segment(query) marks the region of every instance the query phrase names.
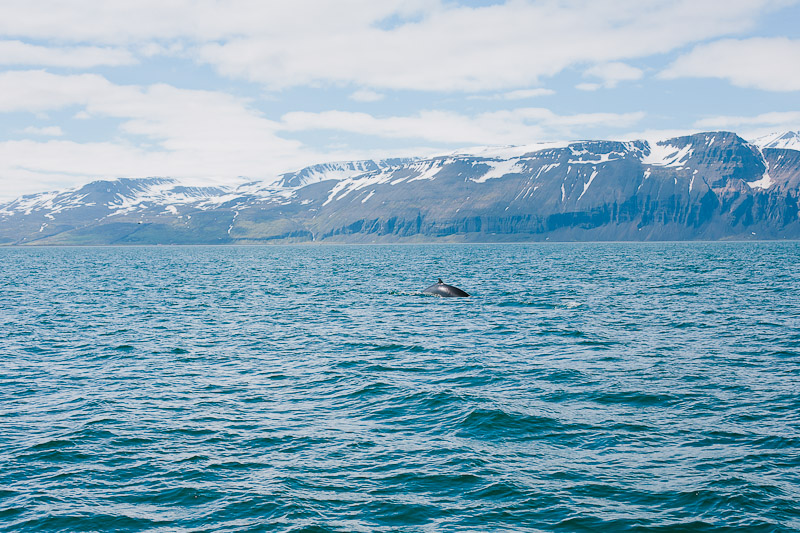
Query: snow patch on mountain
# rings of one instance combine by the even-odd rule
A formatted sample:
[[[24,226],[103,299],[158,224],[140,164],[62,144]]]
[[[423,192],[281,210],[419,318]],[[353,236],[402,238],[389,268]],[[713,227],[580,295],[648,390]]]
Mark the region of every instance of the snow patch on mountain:
[[[8,203],[0,210],[0,214],[8,215],[10,216],[19,213],[26,215],[30,215],[33,211],[40,210],[52,210],[56,208],[54,201],[61,193],[56,191],[42,193],[23,196]],[[63,205],[60,210],[66,209],[67,205]],[[80,204],[76,202],[74,207],[78,207]]]
[[[482,175],[471,180],[477,183],[483,183],[491,179],[501,178],[507,175],[524,172],[525,168],[520,162],[519,158],[514,159],[487,161],[481,161],[480,163],[485,164],[490,168]]]
[[[186,186],[174,179],[163,178],[103,180],[64,190],[23,196],[0,207],[0,214],[8,216],[42,213],[44,217],[50,218],[67,210],[89,207],[101,207],[107,210],[104,216],[120,216],[155,208],[161,213],[167,215],[178,215],[183,208],[210,209],[229,202],[248,203],[270,201],[287,201],[294,191],[274,186],[266,186],[258,182],[242,185],[238,187],[215,186],[211,187]]]
[[[790,131],[769,134],[755,139],[751,142],[762,149],[767,148],[787,149],[800,151],[800,132]]]
[[[746,183],[753,189],[766,189],[775,183],[771,178],[768,172],[765,172],[762,177],[762,178],[756,181]]]
[[[105,205],[114,212],[110,215],[123,215],[142,208],[146,205],[162,205],[167,204],[173,206],[194,203],[198,200],[196,196],[185,191],[177,192],[175,190],[177,183],[173,180],[160,181],[141,188],[135,188],[115,195],[114,199]]]
[[[417,158],[403,158],[399,159],[369,160],[343,161],[319,164],[306,167],[297,171],[283,174],[278,178],[276,185],[283,187],[300,187],[324,181],[333,180],[339,181],[356,177],[365,174],[413,162]]]
[[[577,159],[570,159],[567,163],[574,164],[596,164],[614,161],[621,159],[625,156],[625,152],[613,152],[596,154],[585,150],[579,151],[573,150],[572,155],[577,157]],[[588,158],[583,159],[583,156],[588,156]]]
[[[682,147],[678,147],[665,142],[658,142],[650,146],[649,154],[641,156],[641,162],[646,165],[669,167],[675,168],[683,166],[684,162],[690,158],[694,151],[690,143]]]
[[[430,180],[434,179],[444,166],[450,164],[455,160],[452,158],[443,159],[436,159],[424,161],[410,165],[411,171],[419,173],[415,176],[407,181]],[[392,184],[395,184],[405,180],[403,179],[393,180]]]
[[[567,148],[569,145],[579,141],[557,141],[555,142],[545,142],[521,145],[493,146],[479,146],[460,149],[442,154],[440,157],[473,157],[489,159],[507,159],[518,158],[530,154],[547,150]]]
[[[587,191],[598,174],[598,170],[594,169],[588,181],[583,184],[583,190],[577,200],[578,201],[584,196]]]

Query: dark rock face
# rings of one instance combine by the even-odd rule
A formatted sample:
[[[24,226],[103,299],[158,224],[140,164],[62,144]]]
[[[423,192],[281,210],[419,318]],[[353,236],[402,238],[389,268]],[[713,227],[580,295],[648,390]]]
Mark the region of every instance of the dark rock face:
[[[76,190],[27,196],[0,206],[0,244],[213,243],[265,243],[319,241],[340,242],[585,240],[669,240],[747,238],[799,238],[800,150],[758,147],[729,132],[710,132],[650,144],[646,142],[584,141],[558,147],[533,147],[502,154],[457,154],[426,159],[404,159],[320,164],[282,177],[276,186],[253,183],[234,188],[185,187],[165,178],[94,182]]]

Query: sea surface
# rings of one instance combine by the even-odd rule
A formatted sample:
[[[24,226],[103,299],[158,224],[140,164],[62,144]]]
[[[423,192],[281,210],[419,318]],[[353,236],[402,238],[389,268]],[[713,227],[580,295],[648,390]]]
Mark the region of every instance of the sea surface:
[[[0,248],[0,531],[284,531],[289,532],[600,531],[800,531],[800,242],[713,243],[209,247]],[[421,294],[438,277],[473,294],[470,298],[442,298]]]

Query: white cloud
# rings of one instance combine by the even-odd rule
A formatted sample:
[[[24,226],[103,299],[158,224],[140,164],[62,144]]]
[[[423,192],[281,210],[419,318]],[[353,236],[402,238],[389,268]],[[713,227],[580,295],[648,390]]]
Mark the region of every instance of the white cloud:
[[[60,126],[37,127],[30,126],[23,129],[23,133],[40,136],[47,136],[58,137],[63,136],[63,131]]]
[[[737,128],[743,126],[766,125],[771,125],[800,124],[800,111],[791,111],[787,112],[775,112],[765,113],[754,116],[719,116],[702,119],[695,122],[695,126],[702,128],[716,128],[720,129],[733,128]]]
[[[521,89],[499,93],[483,94],[476,94],[467,96],[466,99],[471,100],[511,101],[529,99],[553,95],[557,93],[554,90],[545,88],[533,88],[529,89]]]
[[[77,68],[89,68],[99,66],[118,66],[135,64],[137,61],[131,53],[123,49],[119,49],[88,46],[54,48],[35,45],[13,40],[0,41],[0,64],[9,65],[28,65]]]
[[[645,130],[628,132],[621,135],[610,136],[610,138],[622,141],[641,140],[645,140],[652,143],[668,139],[692,135],[698,133],[703,130],[682,128],[678,129],[649,129]]]
[[[116,85],[98,75],[60,75],[39,71],[19,71],[0,74],[0,111],[55,111],[78,106],[88,119],[119,119],[118,131],[110,141],[77,143],[69,140],[33,141],[5,141],[0,144],[0,195],[8,196],[31,191],[32,184],[49,183],[72,176],[64,185],[102,177],[165,175],[196,180],[225,179],[240,175],[267,179],[321,157],[303,147],[299,142],[281,138],[278,134],[279,124],[264,117],[241,99],[219,92],[181,89],[164,84],[146,86]]]
[[[290,3],[265,2],[260,0],[117,0],[99,5],[96,0],[36,0],[4,0],[0,13],[0,34],[29,39],[52,39],[63,42],[91,42],[109,44],[127,44],[154,41],[163,43],[181,39],[191,42],[221,41],[234,36],[285,35],[323,35],[371,26],[393,17],[402,22],[419,14],[439,9],[439,0],[340,0],[333,2],[326,0],[294,0]]]
[[[603,85],[596,83],[581,83],[576,85],[576,88],[580,90],[587,91],[595,91],[603,87],[601,86]]]
[[[254,36],[250,35],[202,46],[198,56],[213,65],[224,75],[256,81],[276,89],[314,83],[353,84],[376,88],[445,91],[486,91],[536,84],[541,77],[551,76],[576,63],[608,63],[665,52],[696,41],[722,35],[749,27],[759,12],[772,3],[768,0],[756,1],[734,0],[721,10],[718,2],[710,0],[681,0],[673,2],[622,0],[598,0],[590,2],[527,2],[522,0],[478,8],[449,6],[429,13],[419,21],[384,30],[371,25],[352,26],[341,32],[337,24],[316,34],[305,31]]]
[[[600,83],[588,83],[577,85],[578,88],[584,90],[595,90],[600,87],[609,88],[615,88],[621,81],[633,81],[641,79],[643,75],[643,70],[631,66],[621,62],[613,62],[609,63],[599,64],[583,72],[585,77],[593,77],[602,79]]]
[[[0,75],[0,111],[43,113],[75,108],[73,115],[87,121],[112,118],[118,121],[117,130],[110,140],[102,142],[46,141],[25,140],[0,142],[0,172],[3,196],[22,192],[33,183],[43,183],[70,176],[72,181],[115,176],[166,175],[193,180],[236,176],[269,179],[284,171],[331,159],[335,154],[310,151],[299,142],[284,137],[293,132],[328,130],[353,134],[428,142],[433,146],[485,144],[516,144],[574,136],[593,127],[629,127],[642,119],[644,113],[558,115],[546,109],[528,107],[469,115],[443,111],[426,111],[414,115],[380,118],[364,113],[329,111],[319,113],[293,112],[285,114],[279,122],[267,119],[244,100],[221,92],[181,89],[165,84],[139,85],[118,85],[97,74],[59,75],[43,71],[9,71]],[[31,128],[30,133],[45,133]]]
[[[185,54],[185,47],[183,43],[179,42],[173,42],[167,45],[157,42],[147,42],[137,47],[137,52],[142,56],[148,58],[156,56],[181,56]]]
[[[469,115],[443,111],[426,111],[414,115],[379,118],[365,113],[329,111],[319,113],[293,112],[285,114],[279,122],[267,119],[245,100],[220,92],[182,89],[164,84],[143,86],[114,84],[102,76],[91,74],[61,75],[35,70],[0,73],[0,111],[41,113],[76,108],[73,116],[88,121],[111,118],[118,121],[117,131],[109,141],[93,142],[19,140],[0,142],[0,196],[9,196],[32,191],[31,187],[67,180],[66,185],[98,178],[164,175],[194,180],[224,180],[236,176],[269,179],[283,172],[311,163],[329,160],[336,155],[359,156],[359,150],[348,151],[341,148],[324,154],[306,149],[301,143],[283,137],[293,132],[328,130],[353,134],[428,142],[433,145],[516,144],[574,136],[594,127],[629,127],[643,118],[643,113],[599,113],[559,115],[542,108],[527,107]],[[30,134],[59,133],[56,129],[31,129]]]
[[[46,72],[38,71],[8,71],[0,73],[0,112],[17,112],[21,111],[36,112],[55,110],[74,105],[86,105],[90,99],[111,93],[114,89],[111,83],[101,76],[93,74],[85,74],[66,76],[61,76]]]
[[[366,102],[366,103],[379,101],[383,99],[386,95],[367,89],[362,89],[354,92],[348,97],[355,101],[362,102]]]
[[[755,88],[772,91],[800,91],[800,40],[793,40],[785,38],[752,38],[739,40],[727,39],[697,46],[690,52],[680,57],[658,76],[664,79],[673,79],[687,77],[708,77],[725,79],[736,86]]]
[[[619,114],[609,113],[595,113],[568,115],[558,115],[544,108],[518,108],[510,110],[490,112],[469,116],[454,112],[436,111],[425,111],[412,116],[376,117],[366,113],[328,111],[319,113],[299,112],[288,113],[282,117],[284,127],[289,131],[334,130],[390,138],[423,139],[431,142],[467,145],[476,144],[521,144],[554,139],[573,138],[596,126],[613,127],[629,127],[641,120],[645,114],[640,112]]]
[[[554,90],[543,88],[535,88],[533,89],[524,89],[507,92],[500,95],[500,98],[507,100],[514,100],[527,99],[556,94]]]
[[[537,85],[537,81],[580,63],[612,63],[665,52],[703,40],[750,28],[763,11],[787,3],[783,0],[729,0],[721,10],[718,0],[568,0],[539,2],[516,0],[477,8],[431,0],[297,0],[289,4],[244,0],[213,1],[207,0],[123,0],[104,3],[100,10],[95,0],[74,0],[70,2],[8,0],[0,10],[0,34],[26,39],[136,46],[146,54],[173,53],[176,48],[199,61],[209,63],[226,76],[256,81],[274,89],[311,84],[355,85],[362,88],[476,92]]]
[[[36,121],[9,128],[25,140],[0,142],[0,196],[15,188],[68,180],[74,183],[98,177],[164,175],[196,179],[242,175],[264,178],[311,163],[394,151],[373,146],[398,146],[408,154],[442,150],[445,145],[512,144],[581,137],[613,136],[615,131],[649,128],[642,112],[558,114],[540,107],[526,107],[527,100],[555,94],[543,80],[566,70],[587,69],[578,89],[596,90],[643,78],[644,58],[754,29],[770,9],[799,3],[795,0],[728,0],[722,9],[718,0],[508,0],[481,7],[464,6],[461,0],[304,0],[278,4],[256,0],[122,0],[98,4],[95,0],[4,0],[0,12],[0,67],[66,69],[73,75],[58,75],[49,70],[0,71],[0,113],[29,112]],[[800,90],[798,39],[728,39],[698,46],[674,62],[661,77],[715,76],[739,85],[777,90]],[[704,129],[799,129],[791,113],[775,117],[710,117],[696,123]],[[348,94],[356,102],[375,102],[376,114],[341,112],[319,100],[307,108],[288,107],[308,99],[287,90],[297,86],[312,87],[316,96]],[[598,99],[587,98],[564,102],[553,96],[553,110],[593,109]],[[116,69],[110,75],[147,82],[118,84],[87,69],[135,64],[135,68]],[[195,87],[226,87],[218,90],[190,90],[156,82],[163,75]],[[686,115],[665,113],[653,126],[678,127]],[[356,135],[404,141],[368,143],[348,151]],[[255,102],[231,95],[260,93],[259,106],[276,114],[270,117],[255,108]],[[753,101],[737,113],[762,112],[764,104]],[[77,132],[103,142],[74,142],[68,134]],[[214,78],[215,71],[235,80],[249,80],[263,87]],[[291,136],[319,143],[313,151]],[[323,129],[331,135],[304,135]],[[452,111],[433,110],[440,102]],[[392,111],[393,104],[402,104],[404,111]],[[423,91],[410,97],[403,90]],[[59,123],[80,118],[82,123]]]
[[[94,117],[109,117],[123,120],[120,127],[123,132],[150,138],[169,150],[188,148],[198,150],[228,148],[235,146],[251,149],[268,140],[274,143],[281,142],[287,146],[297,144],[279,139],[275,136],[277,124],[265,118],[258,112],[248,107],[247,102],[224,93],[211,91],[180,89],[164,84],[156,84],[148,86],[116,85],[97,74],[59,75],[41,71],[13,71],[0,74],[0,111],[33,112],[58,110],[75,106],[83,107],[75,116],[87,119]]]
[[[800,111],[788,111],[765,113],[753,116],[718,116],[705,118],[695,122],[695,127],[707,130],[724,130],[735,131],[745,138],[751,139],[774,132],[800,130]]]

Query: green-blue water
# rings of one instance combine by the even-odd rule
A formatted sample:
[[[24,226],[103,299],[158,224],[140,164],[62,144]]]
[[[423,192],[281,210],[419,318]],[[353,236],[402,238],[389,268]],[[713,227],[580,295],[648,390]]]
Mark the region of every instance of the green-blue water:
[[[664,243],[410,246],[1,248],[0,262],[0,529],[9,531],[799,531],[800,520],[800,243]],[[474,296],[448,299],[420,294],[439,277]]]

